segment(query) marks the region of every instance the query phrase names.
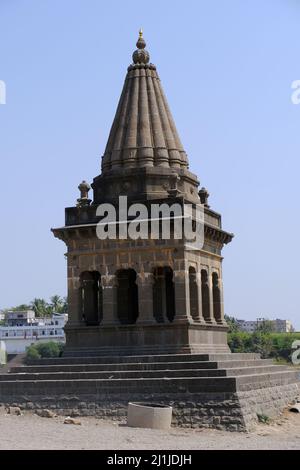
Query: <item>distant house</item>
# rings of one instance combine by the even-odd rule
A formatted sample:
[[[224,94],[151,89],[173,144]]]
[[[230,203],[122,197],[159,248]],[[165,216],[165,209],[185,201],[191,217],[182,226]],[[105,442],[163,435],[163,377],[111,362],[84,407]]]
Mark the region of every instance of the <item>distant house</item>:
[[[270,320],[263,318],[258,318],[255,320],[249,320],[251,321],[243,320],[237,320],[238,325],[241,330],[247,332],[254,332],[259,326],[264,324],[264,322],[269,321],[273,324],[274,332],[283,333],[291,332],[294,331],[293,325],[292,324],[290,320],[284,320],[280,319]]]
[[[68,315],[55,313],[51,317],[41,318],[36,318],[33,311],[25,311],[23,312],[8,312],[5,325],[0,326],[0,341],[5,341],[6,349],[8,354],[15,354],[25,352],[27,347],[39,341],[43,341],[43,342],[51,340],[61,342],[65,342],[64,327],[68,319]],[[19,314],[23,313],[22,318]],[[12,313],[18,315],[11,315]]]
[[[25,311],[8,311],[5,316],[5,319],[8,326],[23,326],[28,325],[34,322],[35,320],[35,312],[32,310],[27,310]]]

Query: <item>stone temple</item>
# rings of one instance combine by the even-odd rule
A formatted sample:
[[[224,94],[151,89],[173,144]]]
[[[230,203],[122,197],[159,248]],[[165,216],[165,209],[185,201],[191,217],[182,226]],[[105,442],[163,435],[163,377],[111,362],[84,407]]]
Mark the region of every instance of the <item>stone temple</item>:
[[[200,188],[196,175],[189,171],[188,160],[180,140],[155,67],[151,62],[141,31],[132,63],[129,67],[102,161],[101,173],[92,180],[93,198],[89,198],[90,185],[84,181],[79,186],[80,194],[76,206],[65,208],[65,226],[53,229],[53,234],[67,245],[69,320],[66,327],[66,347],[63,357],[27,361],[26,365],[12,367],[0,376],[0,403],[17,404],[24,409],[46,408],[70,415],[93,415],[118,419],[126,416],[127,403],[131,401],[173,405],[173,424],[191,427],[212,427],[231,430],[249,430],[260,414],[275,415],[285,406],[296,399],[299,392],[299,374],[292,367],[278,365],[253,353],[239,354],[230,352],[227,343],[227,326],[224,318],[222,268],[222,249],[234,236],[222,229],[221,216],[208,205],[208,191]],[[105,204],[120,214],[120,206],[125,198],[129,207],[152,208],[154,204],[166,207],[201,207],[202,221],[199,225],[193,209],[190,216],[191,226],[202,231],[202,244],[192,247],[188,236],[176,237],[177,219],[184,225],[185,211],[179,219],[169,210],[169,236],[163,236],[163,217],[157,217],[158,237],[122,237],[123,229],[127,229],[137,214],[129,213],[106,226],[116,230],[116,237],[99,237],[99,223],[107,222],[107,210],[99,213],[98,208]],[[148,220],[156,220],[150,210]]]
[[[102,160],[102,173],[93,180],[93,201],[88,198],[89,185],[84,182],[80,184],[81,196],[76,207],[67,208],[65,226],[52,231],[67,244],[68,270],[69,319],[66,329],[67,342],[66,355],[95,353],[104,354],[217,352],[228,352],[222,297],[222,246],[232,240],[233,235],[224,231],[221,226],[221,216],[207,205],[208,193],[204,188],[199,191],[197,176],[189,171],[188,160],[178,134],[155,66],[151,62],[141,32],[133,56],[133,64],[129,66],[122,92]],[[126,196],[129,204],[141,203],[149,207],[154,204],[203,204],[205,215],[204,243],[201,250],[189,249],[185,239],[136,239],[98,240],[96,229],[98,204],[111,203],[118,209],[119,195]]]

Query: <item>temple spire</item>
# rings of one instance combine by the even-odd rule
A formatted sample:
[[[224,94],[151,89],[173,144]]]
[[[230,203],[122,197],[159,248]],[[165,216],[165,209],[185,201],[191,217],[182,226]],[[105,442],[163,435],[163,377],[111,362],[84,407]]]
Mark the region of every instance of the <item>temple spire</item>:
[[[136,44],[137,48],[133,54],[133,62],[128,68],[123,89],[102,161],[102,173],[112,170],[137,167],[167,167],[173,169],[187,169],[188,165],[186,153],[183,148],[157,72],[155,65],[151,64],[149,52],[145,49],[146,45],[142,29],[140,29],[138,39]]]

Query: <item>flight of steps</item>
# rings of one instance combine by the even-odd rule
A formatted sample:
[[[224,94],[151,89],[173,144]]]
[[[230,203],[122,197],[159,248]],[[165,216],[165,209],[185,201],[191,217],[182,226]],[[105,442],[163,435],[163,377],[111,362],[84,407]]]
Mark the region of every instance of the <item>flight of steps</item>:
[[[101,417],[123,417],[128,401],[171,403],[174,408],[175,422],[180,425],[205,426],[234,429],[248,428],[246,421],[252,421],[256,413],[264,406],[275,411],[292,400],[298,389],[298,372],[290,367],[275,364],[269,359],[261,359],[258,354],[247,353],[221,354],[185,354],[169,355],[68,357],[34,360],[26,365],[12,365],[6,373],[0,374],[0,402],[18,404],[25,408],[46,407],[79,414],[95,414]]]

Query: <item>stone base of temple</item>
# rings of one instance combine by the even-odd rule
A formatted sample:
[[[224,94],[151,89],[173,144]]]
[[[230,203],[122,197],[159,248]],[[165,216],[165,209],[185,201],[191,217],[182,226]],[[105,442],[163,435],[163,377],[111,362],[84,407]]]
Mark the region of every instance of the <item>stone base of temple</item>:
[[[256,354],[168,354],[135,356],[71,357],[35,360],[24,366],[11,367],[10,372],[0,374],[0,403],[7,406],[13,404],[25,410],[50,409],[58,414],[76,416],[92,416],[126,421],[128,402],[167,404],[173,407],[173,425],[182,427],[222,429],[232,431],[249,431],[258,421],[259,414],[274,418],[289,404],[295,402],[300,393],[299,380],[299,373],[296,368],[283,365],[276,365],[269,359],[262,359]]]
[[[227,342],[227,333],[228,327],[224,325],[208,325],[196,323],[191,324],[184,322],[177,321],[177,322],[166,324],[156,324],[114,325],[88,326],[68,325],[65,330],[67,340],[64,355],[69,357],[78,356],[129,355],[156,354],[211,353],[226,353],[230,352]]]

